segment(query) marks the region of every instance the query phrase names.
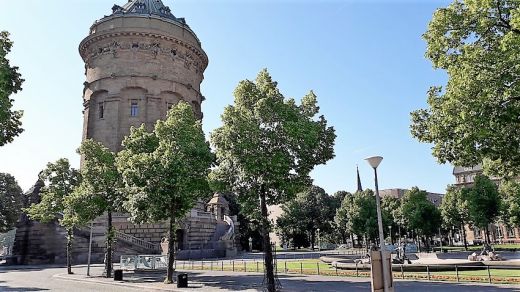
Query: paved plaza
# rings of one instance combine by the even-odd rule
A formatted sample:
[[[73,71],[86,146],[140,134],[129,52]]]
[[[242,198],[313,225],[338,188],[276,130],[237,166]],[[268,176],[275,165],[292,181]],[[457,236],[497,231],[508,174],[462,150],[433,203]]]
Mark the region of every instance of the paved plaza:
[[[190,283],[188,289],[179,289],[174,285],[166,285],[161,282],[164,278],[164,273],[144,273],[136,274],[129,272],[124,274],[124,282],[116,282],[112,280],[99,277],[102,271],[102,266],[97,265],[92,268],[92,277],[86,277],[86,266],[74,267],[75,275],[67,275],[64,267],[50,266],[34,266],[26,267],[0,266],[0,291],[76,291],[80,292],[87,291],[189,291],[193,292],[218,291],[262,291],[263,274],[239,273],[208,271],[187,271]],[[280,275],[281,291],[370,291],[370,284],[367,278],[352,278],[317,276]],[[460,292],[469,291],[520,291],[520,285],[457,284],[453,283],[408,281],[397,280],[395,284],[397,291],[441,291],[445,292],[454,291]]]

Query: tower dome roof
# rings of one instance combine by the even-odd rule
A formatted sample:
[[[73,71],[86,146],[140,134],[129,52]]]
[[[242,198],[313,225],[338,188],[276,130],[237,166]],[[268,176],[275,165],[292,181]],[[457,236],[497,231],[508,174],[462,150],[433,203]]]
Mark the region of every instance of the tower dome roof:
[[[186,22],[184,18],[177,18],[172,14],[171,10],[168,6],[164,5],[161,0],[129,0],[124,6],[114,5],[112,8],[112,16],[121,15],[138,15],[147,16],[152,15],[157,16],[178,22],[182,24],[187,26]]]

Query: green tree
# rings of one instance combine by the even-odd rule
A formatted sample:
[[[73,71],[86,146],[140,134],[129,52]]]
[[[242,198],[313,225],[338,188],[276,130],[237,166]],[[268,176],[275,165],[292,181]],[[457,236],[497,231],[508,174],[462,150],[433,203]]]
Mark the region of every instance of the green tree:
[[[390,242],[393,244],[394,240],[393,239],[393,235],[397,233],[400,239],[401,235],[401,228],[404,227],[403,220],[401,204],[402,204],[402,199],[391,196],[386,196],[382,198],[381,204],[382,212],[386,214],[389,222],[388,226],[390,226],[392,233],[389,234],[390,238]]]
[[[6,232],[13,228],[20,215],[22,206],[22,197],[23,195],[22,190],[16,181],[14,177],[9,174],[5,173],[0,173],[0,233]]]
[[[429,249],[429,237],[435,234],[441,226],[441,213],[434,204],[427,199],[427,192],[420,190],[416,187],[413,187],[412,189],[406,192],[402,199],[402,214],[407,228],[414,230],[418,236],[423,237],[427,245]]]
[[[464,244],[465,250],[467,250],[467,242],[466,237],[465,226],[469,221],[468,207],[467,196],[469,189],[463,188],[459,188],[454,186],[450,186],[447,190],[446,194],[444,195],[439,209],[440,209],[443,222],[446,227],[454,227],[462,232],[462,236]]]
[[[499,190],[502,202],[501,207],[501,217],[503,222],[510,226],[516,227],[520,227],[520,183],[511,180],[503,182],[500,186]]]
[[[339,206],[336,210],[336,214],[334,217],[334,227],[338,235],[341,239],[341,243],[347,243],[347,237],[350,232],[348,226],[349,226],[348,221],[348,214],[351,204],[352,206],[352,201],[353,195],[350,193],[344,191],[340,191],[333,195],[336,198],[343,197]],[[336,195],[341,192],[343,194]],[[354,244],[354,242],[351,243]]]
[[[60,225],[66,229],[67,233],[67,247],[66,251],[67,255],[67,268],[68,274],[72,274],[71,260],[73,237],[73,231],[79,222],[73,219],[76,216],[74,210],[64,203],[68,196],[71,196],[75,188],[79,185],[80,179],[80,175],[78,171],[70,166],[68,159],[62,158],[53,163],[48,163],[46,168],[40,173],[39,178],[45,185],[41,191],[41,198],[39,203],[33,204],[24,210],[32,220],[44,222],[49,222],[58,219]]]
[[[152,133],[147,132],[144,125],[138,128],[132,128],[130,134],[123,142],[124,149],[120,151],[117,160],[117,164],[127,186],[128,199],[125,205],[131,216],[131,220],[136,223],[153,222],[169,220],[169,233],[168,266],[165,282],[169,284],[173,282],[173,267],[174,263],[176,226],[179,219],[182,219],[198,200],[208,196],[210,191],[207,179],[214,157],[211,152],[209,144],[205,139],[201,124],[196,118],[190,105],[185,102],[180,102],[170,110],[165,121],[158,121]]]
[[[226,107],[222,116],[223,126],[215,130],[211,136],[212,143],[215,147],[219,166],[212,175],[213,180],[225,180],[233,192],[237,193],[250,212],[261,210],[260,216],[254,215],[261,218],[268,291],[275,291],[272,251],[270,244],[269,233],[271,225],[268,219],[267,205],[276,205],[287,201],[305,187],[310,185],[309,173],[316,165],[323,164],[334,156],[333,146],[335,138],[334,128],[327,126],[327,122],[323,116],[316,117],[319,112],[315,93],[311,92],[302,98],[300,106],[292,99],[285,99],[266,70],[262,70],[254,81],[245,80],[240,82],[234,93],[235,97],[234,105]]]
[[[429,90],[428,97],[429,108],[412,112],[411,132],[420,142],[433,143],[433,155],[442,163],[449,162],[455,165],[467,166],[485,162],[484,167],[491,174],[503,176],[512,176],[520,174],[520,128],[518,122],[520,111],[520,68],[518,64],[520,60],[520,2],[515,0],[478,1],[474,0],[456,0],[447,7],[439,9],[435,12],[426,32],[423,36],[427,43],[426,57],[432,61],[434,68],[446,70],[449,79],[445,88],[433,87]]]
[[[378,238],[378,227],[377,218],[376,199],[373,191],[369,189],[365,189],[363,192],[357,192],[353,195],[351,200],[344,201],[341,212],[346,212],[347,216],[347,224],[349,232],[356,234],[358,238],[364,236],[366,240],[365,242],[367,250],[371,242],[375,243]],[[383,210],[382,214],[383,226],[387,226],[390,222],[389,214]]]
[[[90,139],[85,139],[79,148],[79,152],[82,156],[83,161],[81,169],[82,180],[78,188],[76,189],[70,202],[72,206],[80,204],[84,207],[77,209],[78,214],[83,218],[94,218],[107,213],[106,245],[105,254],[105,266],[104,275],[110,279],[112,272],[112,257],[115,232],[112,222],[112,213],[121,210],[123,205],[124,197],[122,190],[123,185],[121,176],[116,167],[116,154],[112,152],[101,143]]]
[[[328,196],[328,194],[321,188],[317,186],[313,186],[297,194],[295,198],[282,206],[283,214],[280,216],[282,224],[286,230],[297,230],[301,233],[305,233],[309,234],[311,247],[313,250],[316,242],[316,233],[318,229],[324,234],[327,234],[331,228],[331,223],[335,210],[332,209],[332,203],[333,198]]]
[[[494,222],[499,214],[500,203],[500,198],[497,185],[488,177],[483,175],[477,175],[474,181],[474,185],[469,190],[467,194],[467,203],[470,222],[477,227],[486,231],[486,242],[490,244],[489,224]]]
[[[7,59],[7,55],[11,50],[13,44],[9,37],[9,33],[6,31],[0,31],[0,147],[10,142],[24,130],[21,127],[21,120],[23,113],[22,111],[12,111],[14,100],[9,97],[22,89],[22,84],[24,81],[18,71],[19,68],[15,66],[11,66],[9,60]]]

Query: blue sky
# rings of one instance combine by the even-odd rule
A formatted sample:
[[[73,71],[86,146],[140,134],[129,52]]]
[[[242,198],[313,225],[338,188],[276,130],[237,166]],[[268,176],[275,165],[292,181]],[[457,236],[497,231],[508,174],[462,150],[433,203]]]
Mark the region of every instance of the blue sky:
[[[409,133],[410,111],[426,106],[426,92],[431,85],[443,85],[446,81],[445,72],[433,70],[429,61],[424,58],[425,43],[421,38],[435,9],[447,5],[448,1],[375,1],[313,1],[163,0],[177,17],[184,17],[201,41],[210,61],[202,84],[204,120],[206,134],[220,125],[220,116],[225,106],[233,102],[232,92],[240,80],[253,79],[262,68],[267,68],[285,96],[299,99],[311,89],[317,94],[321,111],[336,130],[335,159],[313,171],[314,182],[331,194],[339,190],[356,190],[355,170],[358,163],[364,188],[373,186],[373,173],[363,158],[380,154],[384,159],[379,169],[380,188],[408,188],[415,186],[434,192],[444,192],[446,186],[454,181],[451,165],[439,165],[431,155],[431,145],[419,143]],[[63,157],[69,158],[74,166],[79,166],[79,157],[75,152],[82,139],[82,96],[84,67],[77,48],[95,20],[111,13],[112,4],[123,5],[127,0],[47,0],[25,0],[21,1],[3,1],[0,30],[8,30],[15,45],[9,57],[12,64],[17,65],[26,80],[23,91],[16,96],[16,108],[25,110],[23,121],[25,132],[12,143],[0,148],[0,172],[8,172],[16,177],[23,189],[29,188],[35,181],[38,173],[50,161]]]

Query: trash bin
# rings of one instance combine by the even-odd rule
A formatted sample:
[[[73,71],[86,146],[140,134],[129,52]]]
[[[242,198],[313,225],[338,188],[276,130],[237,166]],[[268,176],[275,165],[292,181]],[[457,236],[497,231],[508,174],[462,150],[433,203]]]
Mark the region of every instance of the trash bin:
[[[177,277],[177,288],[188,288],[188,274],[184,273],[179,273]]]
[[[114,270],[114,281],[123,281],[123,270],[117,269],[118,270]]]

